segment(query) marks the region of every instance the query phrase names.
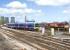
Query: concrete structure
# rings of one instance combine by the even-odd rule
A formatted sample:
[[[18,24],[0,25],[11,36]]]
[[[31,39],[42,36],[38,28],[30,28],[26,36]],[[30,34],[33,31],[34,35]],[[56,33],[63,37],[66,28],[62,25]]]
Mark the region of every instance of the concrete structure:
[[[69,35],[70,33],[70,26],[69,28]]]
[[[54,28],[51,28],[51,35],[55,35],[54,32]]]
[[[42,27],[42,35],[44,35],[45,31],[45,27]]]
[[[10,23],[15,23],[15,17],[11,17],[11,19]]]

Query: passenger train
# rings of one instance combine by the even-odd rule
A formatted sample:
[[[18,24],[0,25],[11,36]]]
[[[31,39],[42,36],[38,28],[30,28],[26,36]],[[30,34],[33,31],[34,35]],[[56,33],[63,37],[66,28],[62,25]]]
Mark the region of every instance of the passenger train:
[[[30,23],[27,24],[23,23],[10,23],[6,25],[8,28],[19,29],[31,30],[34,30],[34,24]]]

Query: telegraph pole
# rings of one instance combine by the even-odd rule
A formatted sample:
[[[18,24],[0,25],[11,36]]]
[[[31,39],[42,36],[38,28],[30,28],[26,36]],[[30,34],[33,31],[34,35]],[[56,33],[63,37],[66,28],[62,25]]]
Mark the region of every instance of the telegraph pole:
[[[25,15],[25,31],[27,27],[27,17]]]
[[[27,19],[26,15],[25,18],[25,24],[27,20]]]

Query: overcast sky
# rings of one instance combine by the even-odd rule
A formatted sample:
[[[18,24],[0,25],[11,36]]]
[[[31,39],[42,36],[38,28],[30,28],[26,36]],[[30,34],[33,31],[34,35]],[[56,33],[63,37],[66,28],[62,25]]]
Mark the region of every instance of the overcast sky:
[[[16,21],[19,22],[24,22],[24,17],[27,16],[27,19],[30,20],[35,20],[37,22],[47,22],[60,21],[58,22],[69,21],[70,19],[70,0],[0,0],[0,16],[6,16],[11,17],[12,16],[16,17]]]

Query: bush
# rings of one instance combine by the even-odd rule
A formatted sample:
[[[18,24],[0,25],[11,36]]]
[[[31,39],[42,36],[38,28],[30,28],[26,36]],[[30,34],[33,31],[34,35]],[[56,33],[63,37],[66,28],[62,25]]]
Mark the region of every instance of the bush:
[[[39,31],[39,28],[36,28],[35,31]]]

